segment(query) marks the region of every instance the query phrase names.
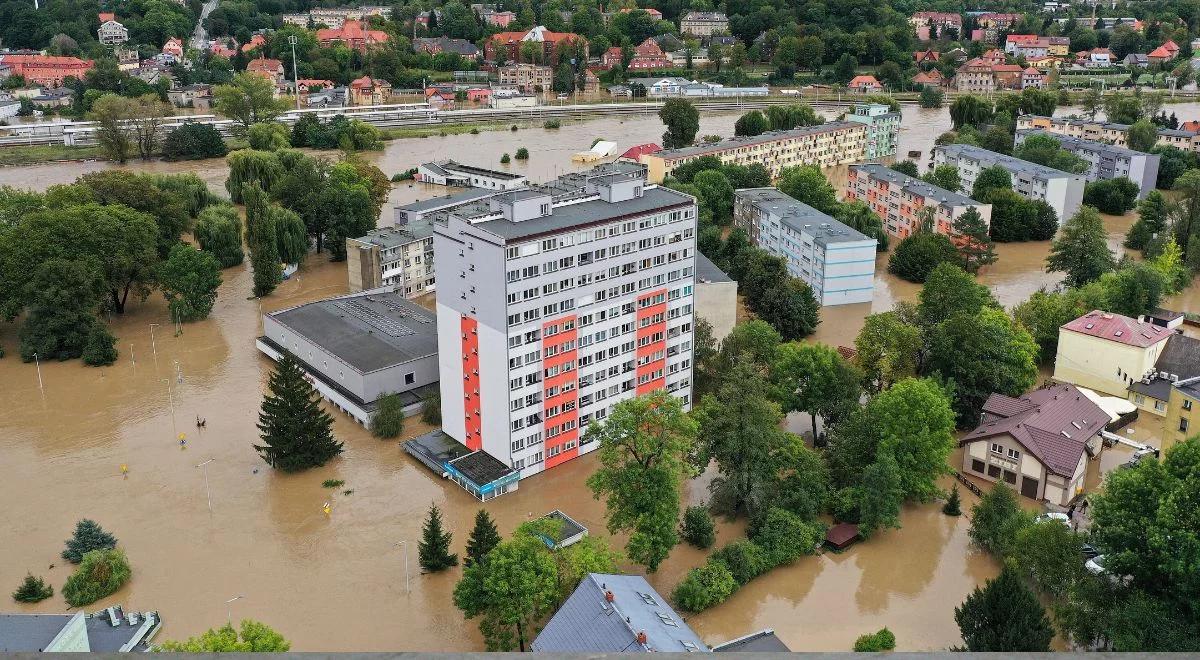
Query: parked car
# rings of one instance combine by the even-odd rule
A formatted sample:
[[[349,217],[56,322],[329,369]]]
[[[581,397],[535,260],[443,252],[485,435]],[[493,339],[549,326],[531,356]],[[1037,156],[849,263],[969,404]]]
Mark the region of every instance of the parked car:
[[[1151,447],[1146,447],[1141,449],[1136,450],[1126,463],[1123,465],[1126,467],[1132,467],[1136,465],[1145,458],[1152,455],[1158,457],[1160,453],[1159,450]]]
[[[1104,561],[1105,555],[1099,554],[1088,559],[1085,563],[1086,570],[1094,575],[1101,575],[1107,572],[1102,562]]]
[[[1059,512],[1051,512],[1040,515],[1035,518],[1035,522],[1039,523],[1049,521],[1055,521],[1060,523],[1069,528],[1071,528],[1071,523],[1070,518],[1067,514]]]

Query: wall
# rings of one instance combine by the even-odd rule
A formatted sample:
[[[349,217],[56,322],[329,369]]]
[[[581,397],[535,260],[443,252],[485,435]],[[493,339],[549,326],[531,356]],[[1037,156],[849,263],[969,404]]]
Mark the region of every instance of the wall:
[[[1164,452],[1179,442],[1200,433],[1200,398],[1190,396],[1184,393],[1178,388],[1172,387],[1168,404],[1161,448]],[[1180,419],[1187,419],[1189,423],[1189,429],[1183,432],[1179,431]],[[1185,409],[1184,405],[1190,405],[1190,410]]]
[[[732,281],[726,282],[710,282],[704,283],[698,282],[695,286],[695,316],[706,321],[711,325],[713,338],[719,344],[732,330],[736,323],[737,301],[737,283]]]
[[[1054,380],[1077,385],[1122,398],[1126,398],[1128,381],[1121,378],[1118,372],[1138,378],[1154,366],[1165,341],[1161,341],[1149,348],[1144,349],[1066,330],[1060,330],[1058,350],[1055,363]]]

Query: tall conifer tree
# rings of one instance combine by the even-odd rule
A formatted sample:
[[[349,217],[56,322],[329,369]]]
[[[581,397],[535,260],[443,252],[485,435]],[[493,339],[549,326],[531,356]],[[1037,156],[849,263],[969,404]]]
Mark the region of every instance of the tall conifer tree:
[[[320,407],[319,396],[305,377],[298,364],[290,354],[284,353],[269,380],[269,393],[263,400],[258,426],[263,444],[254,447],[269,465],[287,472],[297,471],[322,465],[342,452],[343,446],[332,434],[332,417]]]
[[[440,571],[458,564],[457,555],[449,552],[452,539],[452,533],[443,530],[440,510],[435,505],[431,505],[429,515],[423,528],[423,537],[419,544],[419,562],[422,568],[429,571]]]

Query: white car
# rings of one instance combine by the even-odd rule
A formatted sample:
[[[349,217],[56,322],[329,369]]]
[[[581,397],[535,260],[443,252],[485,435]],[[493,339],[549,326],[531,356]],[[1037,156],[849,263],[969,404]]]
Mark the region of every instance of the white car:
[[[1070,518],[1067,514],[1058,512],[1053,512],[1040,515],[1035,519],[1035,522],[1056,521],[1069,528],[1071,527],[1071,523]]]

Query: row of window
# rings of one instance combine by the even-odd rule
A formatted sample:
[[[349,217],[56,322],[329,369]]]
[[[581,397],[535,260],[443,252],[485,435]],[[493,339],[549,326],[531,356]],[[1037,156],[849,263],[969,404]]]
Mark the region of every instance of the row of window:
[[[694,209],[689,208],[685,211],[675,211],[644,217],[639,220],[621,222],[562,235],[533,242],[510,246],[506,250],[506,259],[510,260],[522,257],[529,256],[619,235],[633,233],[694,217]]]
[[[602,271],[581,275],[577,278],[569,278],[559,282],[508,293],[507,304],[513,305],[574,288],[585,286],[608,279],[632,274],[639,271],[664,265],[670,255],[661,255],[643,260],[640,264],[632,262]],[[557,312],[546,310],[554,309],[561,311],[574,309],[576,305],[582,306],[657,286],[693,275],[694,267],[688,266],[681,269],[665,273],[597,291],[590,295],[542,306],[541,315],[550,315]],[[526,310],[509,313],[510,325],[541,317],[530,312],[536,310]],[[677,259],[691,258],[693,252],[689,249],[672,253],[681,255]]]

